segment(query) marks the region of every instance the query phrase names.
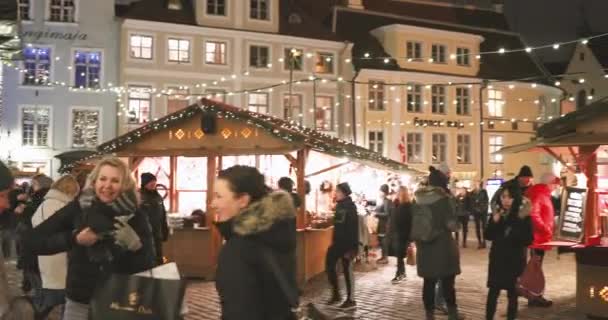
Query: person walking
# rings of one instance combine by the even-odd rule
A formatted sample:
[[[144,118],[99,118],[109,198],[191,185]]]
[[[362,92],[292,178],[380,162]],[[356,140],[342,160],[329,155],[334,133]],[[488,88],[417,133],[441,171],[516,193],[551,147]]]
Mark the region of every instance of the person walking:
[[[156,188],[157,184],[157,177],[151,173],[146,172],[146,173],[141,174],[140,179],[141,184],[140,188],[141,202],[141,210],[148,215],[148,218],[152,229],[152,233],[154,241],[154,245],[156,256],[156,264],[159,265],[164,264],[163,257],[162,243],[168,240],[169,230],[167,220],[167,215],[162,196],[159,193]]]
[[[500,206],[500,196],[502,192],[505,188],[512,185],[516,188],[518,193],[525,195],[526,190],[533,185],[533,175],[532,171],[530,167],[525,165],[520,168],[519,174],[513,178],[503,183],[501,186],[493,196],[490,202],[490,205],[493,212],[496,208]]]
[[[468,225],[470,218],[470,213],[469,208],[470,208],[468,195],[466,189],[461,188],[456,191],[455,200],[456,198],[456,214],[460,228],[460,231],[455,232],[456,238],[456,242],[459,243],[459,234],[462,233],[462,247],[467,248]]]
[[[334,231],[331,245],[328,249],[326,256],[326,270],[332,290],[332,294],[328,304],[334,304],[341,301],[341,297],[339,289],[336,267],[337,262],[341,259],[347,292],[347,299],[339,306],[346,309],[356,307],[356,303],[354,297],[354,279],[352,262],[357,255],[359,241],[358,236],[358,222],[357,209],[350,196],[352,192],[348,183],[344,182],[336,186],[336,195],[337,203],[334,218]]]
[[[214,195],[211,205],[218,217],[217,228],[226,241],[219,254],[216,281],[216,288],[219,295],[223,320],[239,320],[243,319],[260,320],[290,320],[292,306],[285,290],[288,286],[297,297],[296,276],[296,214],[291,196],[284,191],[269,192],[265,185],[264,176],[254,167],[236,165],[219,172],[213,191]]]
[[[520,194],[517,187],[513,185],[509,185],[502,191],[500,204],[492,215],[484,235],[485,239],[492,241],[489,257],[488,276],[487,285],[489,289],[486,304],[486,320],[493,320],[496,311],[497,301],[501,290],[506,290],[508,299],[507,320],[513,320],[517,319],[518,299],[516,288],[517,279],[523,272],[526,262],[525,248],[532,243],[533,237],[532,224],[530,216],[531,205],[529,200]]]
[[[381,256],[376,262],[379,264],[388,264],[388,244],[386,240],[387,229],[388,225],[388,219],[391,213],[394,208],[393,203],[389,198],[390,190],[388,184],[384,184],[380,186],[381,199],[379,203],[376,208],[376,213],[375,215],[378,220],[377,234],[380,247],[381,251]]]
[[[412,203],[411,197],[407,187],[401,186],[398,190],[397,197],[395,201],[395,208],[392,212],[389,218],[388,237],[390,247],[390,251],[397,259],[397,270],[395,276],[391,281],[394,284],[398,283],[406,278],[406,272],[404,258],[405,258],[407,249],[410,243],[410,233],[412,221],[411,207]]]
[[[487,223],[488,219],[487,217],[488,213],[488,205],[489,201],[487,191],[483,187],[483,181],[474,184],[474,188],[469,194],[469,199],[470,209],[472,213],[474,219],[477,241],[478,239],[478,249],[482,249],[486,248],[486,245],[484,236]]]
[[[154,244],[147,215],[138,209],[136,185],[129,169],[123,161],[115,157],[106,157],[99,161],[88,177],[86,187],[78,197],[28,233],[25,238],[23,249],[37,255],[50,255],[68,251],[68,269],[66,281],[66,301],[63,320],[86,320],[89,316],[91,299],[96,288],[113,274],[133,274],[151,269],[155,266]]]

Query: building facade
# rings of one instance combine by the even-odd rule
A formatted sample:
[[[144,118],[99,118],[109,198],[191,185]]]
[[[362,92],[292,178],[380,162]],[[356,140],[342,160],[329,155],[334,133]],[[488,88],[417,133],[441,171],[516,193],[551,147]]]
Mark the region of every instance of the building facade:
[[[53,156],[70,150],[93,149],[101,142],[116,135],[116,96],[108,87],[117,83],[118,49],[118,25],[115,19],[114,1],[53,0],[18,0],[23,45],[22,61],[5,63],[4,70],[2,129],[3,146],[0,157],[25,172],[40,172],[55,176],[60,164]]]

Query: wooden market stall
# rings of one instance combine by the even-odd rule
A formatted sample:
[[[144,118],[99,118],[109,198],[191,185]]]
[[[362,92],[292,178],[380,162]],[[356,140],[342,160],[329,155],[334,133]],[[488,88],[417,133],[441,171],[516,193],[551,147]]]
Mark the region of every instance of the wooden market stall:
[[[539,151],[548,153],[558,160],[565,170],[575,174],[577,182],[564,188],[559,222],[555,234],[555,241],[550,244],[572,247],[576,254],[577,268],[577,308],[585,315],[608,319],[608,98],[605,98],[539,127],[537,139],[527,143],[503,148],[500,153],[513,153],[525,151]]]
[[[211,100],[203,99],[197,103],[100,145],[96,156],[111,154],[128,159],[132,170],[150,171],[156,174],[159,182],[167,187],[166,205],[170,212],[185,211],[184,204],[200,201],[200,206],[187,208],[206,208],[205,227],[174,230],[165,246],[165,253],[169,260],[176,261],[182,273],[187,276],[213,279],[217,257],[222,241],[216,229],[212,227],[215,217],[210,207],[211,197],[206,194],[212,189],[218,171],[232,164],[247,164],[258,167],[266,175],[272,173],[285,176],[291,171],[295,172],[297,191],[303,201],[297,216],[298,240],[297,246],[298,280],[301,284],[324,270],[325,253],[331,241],[332,228],[313,229],[306,221],[305,177],[309,154],[313,152],[390,171],[408,174],[420,174],[405,165],[389,159],[367,149],[355,145],[274,117],[251,112]],[[342,165],[333,165],[312,174],[330,171]]]

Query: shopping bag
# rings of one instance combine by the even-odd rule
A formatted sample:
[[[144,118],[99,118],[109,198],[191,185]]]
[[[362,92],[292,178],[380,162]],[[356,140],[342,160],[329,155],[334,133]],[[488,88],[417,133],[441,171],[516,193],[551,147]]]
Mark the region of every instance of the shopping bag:
[[[517,288],[518,294],[528,299],[533,299],[541,297],[543,295],[545,286],[545,279],[544,274],[542,270],[541,257],[534,254],[530,259],[522,274],[518,279]]]
[[[407,265],[414,266],[416,265],[416,247],[414,243],[412,243],[408,246],[406,254],[406,261]]]
[[[159,275],[166,278],[158,278],[155,274],[156,268],[136,275],[113,274],[96,289],[90,304],[91,310],[91,320],[169,320],[178,319],[181,315],[183,301],[185,293],[185,282],[180,279],[167,279],[165,275]],[[171,266],[162,265],[160,270],[171,268]]]

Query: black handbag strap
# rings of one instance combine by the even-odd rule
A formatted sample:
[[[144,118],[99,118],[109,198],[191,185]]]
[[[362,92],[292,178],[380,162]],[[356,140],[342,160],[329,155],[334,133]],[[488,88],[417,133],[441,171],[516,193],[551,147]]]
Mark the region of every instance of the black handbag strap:
[[[287,279],[285,275],[279,266],[275,255],[269,248],[264,245],[260,245],[261,252],[264,260],[270,269],[270,270],[277,281],[282,292],[286,298],[292,310],[299,308],[299,298],[297,289],[293,287],[291,283]]]

